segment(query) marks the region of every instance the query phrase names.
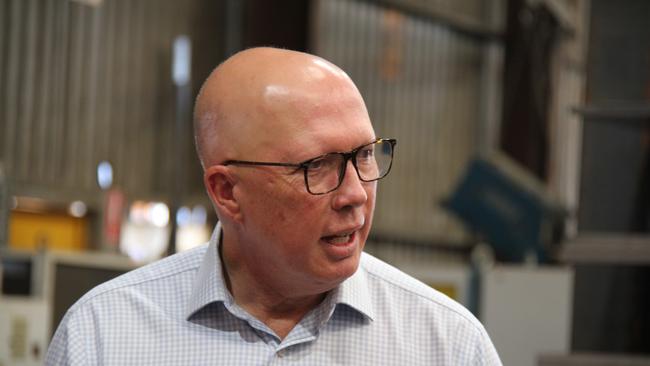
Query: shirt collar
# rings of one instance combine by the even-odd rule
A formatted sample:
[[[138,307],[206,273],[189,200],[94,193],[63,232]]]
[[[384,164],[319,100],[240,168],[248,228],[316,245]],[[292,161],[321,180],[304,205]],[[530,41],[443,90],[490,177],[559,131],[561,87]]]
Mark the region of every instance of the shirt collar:
[[[223,275],[221,262],[218,250],[221,238],[221,223],[217,223],[212,235],[207,249],[194,281],[193,288],[186,310],[186,319],[188,319],[195,313],[210,303],[217,302],[231,303],[233,301],[232,297],[227,289]]]
[[[368,286],[367,275],[362,263],[360,263],[359,267],[355,273],[335,289],[333,291],[332,297],[333,301],[336,305],[343,304],[348,306],[370,320],[375,319],[375,314],[370,293]]]
[[[186,320],[194,314],[209,304],[216,302],[223,302],[227,307],[235,302],[225,284],[219,250],[222,229],[221,224],[217,223],[212,235],[206,252],[195,279],[192,292],[186,310]],[[371,320],[375,317],[367,281],[367,275],[361,264],[358,270],[335,289],[329,297],[334,305],[344,304]]]

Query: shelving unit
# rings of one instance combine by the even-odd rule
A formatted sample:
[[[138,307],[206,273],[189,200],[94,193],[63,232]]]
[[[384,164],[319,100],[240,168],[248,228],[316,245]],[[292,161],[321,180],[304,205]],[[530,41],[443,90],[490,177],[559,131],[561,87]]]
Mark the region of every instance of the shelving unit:
[[[586,80],[583,104],[570,108],[573,118],[577,117],[580,132],[574,143],[580,145],[577,185],[576,225],[575,236],[565,242],[560,251],[560,259],[575,268],[571,351],[566,354],[546,354],[538,358],[538,366],[650,365],[650,318],[648,311],[650,299],[647,282],[650,277],[650,238],[647,206],[649,195],[647,191],[650,127],[650,101],[647,94],[650,77],[647,58],[639,51],[645,49],[650,39],[647,17],[650,3],[644,0],[630,0],[623,2],[613,2],[605,0],[590,0],[589,5],[589,50],[585,68]]]
[[[617,233],[585,233],[572,240],[565,243],[560,256],[563,261],[574,264],[607,264],[630,265],[650,265],[650,236],[646,235],[624,235]]]
[[[650,358],[646,357],[629,355],[618,355],[595,353],[577,353],[569,355],[543,355],[539,357],[538,365],[541,366],[650,366]]]
[[[575,266],[582,289],[577,291],[575,296],[588,294],[596,299],[605,300],[606,296],[598,282],[604,280],[611,290],[614,282],[621,284],[622,278],[637,278],[633,274],[650,265],[650,234],[608,230],[579,232],[578,236],[563,243],[559,258],[564,262]],[[626,134],[636,133],[641,134],[644,128],[650,127],[650,103],[638,102],[609,102],[572,108],[574,112],[580,115],[585,123],[594,125],[592,131],[600,131],[602,138],[607,136],[606,131],[617,133],[615,129],[626,130]],[[554,354],[541,355],[538,359],[538,366],[650,366],[650,356],[626,353],[574,351],[564,355]],[[616,172],[622,172],[625,166],[596,160],[592,162],[591,169],[603,163],[614,169],[609,176],[619,179]],[[584,309],[587,302],[583,299],[575,298],[574,315],[578,308]],[[617,326],[622,327],[629,326],[626,320],[614,314],[609,314],[618,320]],[[602,328],[616,323],[601,320],[599,324]],[[606,197],[602,195],[595,195],[591,192],[590,198],[597,199]],[[630,310],[635,308],[628,303],[620,309]],[[600,185],[609,183],[596,179]],[[620,197],[610,196],[609,199],[624,199]],[[600,204],[601,209],[608,206]],[[618,215],[615,211],[609,215]]]
[[[603,105],[590,105],[578,107],[574,107],[573,111],[581,115],[586,120],[618,120],[626,122],[639,123],[650,123],[650,104],[646,103],[617,103],[619,104]]]

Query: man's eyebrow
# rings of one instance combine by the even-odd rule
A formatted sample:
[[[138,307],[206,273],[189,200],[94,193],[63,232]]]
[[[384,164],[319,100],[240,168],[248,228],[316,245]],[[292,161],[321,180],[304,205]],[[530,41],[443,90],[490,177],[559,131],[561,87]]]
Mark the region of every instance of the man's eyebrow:
[[[360,144],[349,150],[343,151],[339,151],[335,150],[331,151],[327,151],[316,155],[311,156],[301,160],[290,157],[288,154],[283,154],[283,155],[280,161],[298,165],[298,164],[302,164],[314,159],[322,157],[329,154],[335,154],[348,153],[355,150],[378,141],[380,138],[374,137],[366,142]]]

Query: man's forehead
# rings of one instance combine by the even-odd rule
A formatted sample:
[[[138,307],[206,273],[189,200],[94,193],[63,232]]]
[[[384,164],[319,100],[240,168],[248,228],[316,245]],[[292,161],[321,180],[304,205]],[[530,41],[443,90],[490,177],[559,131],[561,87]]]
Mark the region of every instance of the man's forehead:
[[[254,159],[272,150],[278,153],[291,155],[300,152],[311,154],[329,149],[339,150],[348,145],[361,144],[374,137],[365,105],[357,89],[347,74],[334,65],[318,57],[293,51],[262,48],[244,51],[234,56],[219,67],[206,83],[204,96],[206,109],[217,108],[223,117],[217,125],[220,142],[229,144],[232,149],[222,150],[223,155],[234,154],[238,156],[221,156],[223,159]],[[347,140],[329,148],[329,140]]]
[[[319,101],[327,100],[328,104],[353,102],[357,99],[361,100],[356,87],[347,75],[336,66],[316,56],[293,51],[260,48],[240,52],[218,67],[208,80],[202,93],[207,99],[200,104],[220,106],[225,113],[250,113],[252,108],[261,110],[266,113],[289,108],[300,112],[325,110]]]
[[[338,78],[344,80],[349,80],[347,74],[337,66],[317,56],[295,51],[263,47],[246,50],[238,53],[227,60],[216,69],[216,75],[231,76],[249,84],[285,83],[323,80],[327,78]]]
[[[276,84],[267,85],[264,90],[262,97],[259,101],[259,107],[266,113],[286,113],[295,114],[298,119],[311,120],[330,117],[341,111],[351,109],[357,109],[361,112],[365,112],[365,106],[361,97],[356,90],[341,84],[323,82],[318,85],[314,83],[307,85],[296,86]]]

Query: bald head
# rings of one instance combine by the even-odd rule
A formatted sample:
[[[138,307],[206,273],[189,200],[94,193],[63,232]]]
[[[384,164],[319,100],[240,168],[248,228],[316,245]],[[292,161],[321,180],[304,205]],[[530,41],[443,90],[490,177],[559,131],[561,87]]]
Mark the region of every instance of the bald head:
[[[272,151],[283,144],[281,140],[297,139],[303,134],[307,134],[320,129],[319,124],[331,123],[325,117],[337,109],[352,107],[359,111],[359,118],[368,119],[364,103],[358,91],[348,76],[338,67],[319,57],[295,51],[270,48],[254,48],[237,53],[215,69],[205,82],[196,101],[194,113],[195,135],[198,153],[204,168],[231,159],[259,159],[259,151]]]

